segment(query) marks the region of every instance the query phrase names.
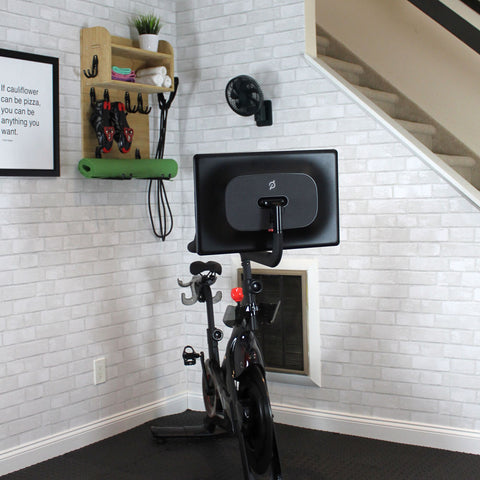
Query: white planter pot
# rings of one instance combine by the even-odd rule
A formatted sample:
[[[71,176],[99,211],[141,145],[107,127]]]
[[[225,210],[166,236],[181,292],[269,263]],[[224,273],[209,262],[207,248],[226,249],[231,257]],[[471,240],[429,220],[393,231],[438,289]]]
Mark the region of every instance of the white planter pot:
[[[139,35],[139,42],[140,48],[146,50],[156,52],[158,51],[158,47],[159,35],[155,34],[141,34],[143,35]]]

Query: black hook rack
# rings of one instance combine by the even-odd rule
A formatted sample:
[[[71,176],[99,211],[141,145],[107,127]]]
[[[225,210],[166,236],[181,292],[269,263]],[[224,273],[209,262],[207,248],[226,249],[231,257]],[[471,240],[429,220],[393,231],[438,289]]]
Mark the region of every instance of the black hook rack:
[[[95,78],[98,74],[98,56],[96,55],[94,55],[92,61],[92,68],[87,70],[83,70],[84,75],[88,78]]]
[[[96,101],[97,103],[95,88],[93,87],[91,87],[90,92],[90,102],[92,107],[95,107]],[[105,89],[104,92],[103,97],[103,101],[108,102],[110,102],[110,99],[108,89]]]
[[[127,112],[132,113],[136,113],[138,109],[137,106],[131,106],[130,95],[128,91],[126,92],[125,93],[125,108]]]
[[[143,98],[141,93],[138,93],[137,100],[137,112],[144,114],[148,114],[151,112],[152,108],[151,106],[144,107],[143,102]]]

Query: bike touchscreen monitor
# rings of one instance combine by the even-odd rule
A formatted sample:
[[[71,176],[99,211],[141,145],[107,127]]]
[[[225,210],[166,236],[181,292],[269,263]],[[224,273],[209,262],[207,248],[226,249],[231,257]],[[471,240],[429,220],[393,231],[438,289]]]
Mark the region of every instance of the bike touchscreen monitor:
[[[196,225],[195,250],[199,255],[269,251],[272,247],[272,209],[264,207],[271,201],[281,205],[283,249],[292,249],[339,245],[338,175],[337,150],[299,150],[292,151],[198,154],[194,156],[195,217]]]

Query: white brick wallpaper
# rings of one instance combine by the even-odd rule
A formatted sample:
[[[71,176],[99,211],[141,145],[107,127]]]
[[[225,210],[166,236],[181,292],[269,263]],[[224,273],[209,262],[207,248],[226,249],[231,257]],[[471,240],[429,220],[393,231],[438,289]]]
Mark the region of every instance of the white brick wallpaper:
[[[175,1],[163,1],[160,9],[156,2],[43,0],[15,1],[0,2],[0,39],[1,47],[58,57],[60,66],[60,120],[61,178],[0,178],[0,355],[2,362],[0,369],[0,451],[61,432],[183,392],[187,388],[179,354],[183,341],[184,314],[178,307],[179,301],[176,283],[183,245],[180,183],[167,186],[178,224],[168,242],[158,242],[151,233],[146,207],[146,182],[86,180],[76,170],[81,154],[80,125],[80,28],[88,26],[104,25],[113,35],[128,36],[133,34],[129,21],[138,12],[155,10],[164,20],[163,37],[175,45]],[[178,128],[175,109],[171,109],[166,154],[178,157]],[[107,383],[93,386],[93,358],[106,356]]]
[[[339,152],[341,221],[341,246],[286,254],[307,256],[320,270],[318,290],[321,314],[322,388],[272,384],[270,389],[275,403],[339,412],[476,430],[480,429],[479,395],[480,321],[478,310],[480,295],[480,213],[335,86],[309,67],[303,57],[303,2],[294,0],[238,2],[177,1],[177,56],[184,92],[180,99],[180,129],[183,135],[182,158],[187,169],[191,154],[205,152],[308,148],[337,148]],[[250,74],[259,81],[266,97],[273,101],[274,123],[273,127],[257,128],[252,118],[239,117],[230,110],[224,99],[224,89],[228,80],[239,74]],[[187,318],[189,343],[202,346],[202,325],[196,314],[189,312]],[[190,391],[200,391],[198,373],[191,373]],[[184,231],[187,240],[193,236],[191,220]]]
[[[480,299],[480,213],[327,79],[310,67],[303,57],[303,2],[299,0],[254,0],[235,2],[225,0],[135,1],[109,1],[38,0],[0,2],[0,40],[2,47],[60,57],[61,147],[62,176],[58,179],[0,178],[0,357],[0,451],[69,429],[185,391],[187,377],[179,355],[185,342],[200,347],[204,341],[203,306],[182,307],[176,277],[188,278],[188,263],[196,257],[184,251],[194,232],[191,156],[202,152],[310,148],[338,148],[340,161],[341,246],[286,254],[307,257],[321,271],[318,287],[321,308],[322,388],[276,384],[270,386],[273,402],[322,410],[480,430],[480,343],[478,307]],[[114,35],[131,36],[130,16],[153,8],[165,18],[164,37],[174,45],[180,89],[170,114],[166,155],[180,160],[180,176],[168,186],[176,221],[174,233],[165,243],[155,241],[150,231],[145,205],[146,187],[142,182],[85,181],[75,170],[80,157],[79,32],[83,26],[103,25]],[[274,126],[257,128],[252,118],[237,117],[224,101],[224,87],[230,78],[243,73],[254,76],[273,103]],[[99,356],[107,357],[107,383],[93,386],[91,361]],[[226,269],[218,285],[226,291],[231,287],[230,258],[218,257]],[[188,371],[189,392],[199,393],[199,369]],[[216,307],[220,314],[227,302]]]

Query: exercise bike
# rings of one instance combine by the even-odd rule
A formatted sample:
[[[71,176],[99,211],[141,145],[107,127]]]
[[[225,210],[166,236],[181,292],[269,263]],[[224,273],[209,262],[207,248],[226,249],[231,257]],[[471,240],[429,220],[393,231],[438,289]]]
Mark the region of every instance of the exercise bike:
[[[251,261],[270,267],[279,265],[284,249],[317,247],[339,245],[338,177],[337,154],[335,150],[299,150],[279,152],[253,152],[194,155],[194,166],[196,239],[188,245],[188,251],[202,255],[240,253],[243,272],[242,290],[234,289],[232,297],[236,302],[236,306],[227,306],[223,321],[232,330],[222,363],[219,357],[218,342],[223,338],[223,332],[215,326],[213,304],[221,299],[219,294],[212,295],[212,287],[222,271],[220,264],[214,261],[194,262],[190,265],[191,281],[179,285],[191,288],[191,297],[182,296],[183,303],[188,305],[198,301],[206,303],[208,356],[202,352],[198,353],[190,346],[184,347],[183,358],[186,365],[194,365],[199,359],[202,367],[202,386],[206,415],[204,424],[198,427],[151,427],[155,438],[212,436],[225,433],[237,436],[244,480],[255,480],[257,475],[270,475],[271,480],[282,480],[280,460],[268,391],[263,356],[254,332],[261,321],[273,322],[279,305],[257,303],[256,298],[262,287],[259,281],[252,278]]]
[[[273,229],[274,247],[272,253],[260,252],[241,254],[243,274],[243,288],[232,289],[232,298],[237,302],[236,306],[228,305],[223,320],[224,324],[232,329],[224,359],[220,363],[218,343],[223,337],[223,332],[215,326],[213,304],[221,300],[221,291],[213,297],[211,288],[222,271],[221,265],[213,261],[204,262],[196,261],[190,264],[191,281],[185,283],[179,280],[179,286],[191,288],[191,297],[182,294],[182,302],[189,306],[199,301],[206,303],[207,323],[208,358],[203,352],[198,353],[190,346],[185,347],[182,355],[185,365],[192,366],[200,359],[202,370],[202,386],[206,415],[204,425],[199,427],[151,427],[152,435],[158,439],[185,437],[203,437],[233,433],[238,439],[244,480],[255,480],[255,474],[263,475],[270,469],[271,480],[281,480],[281,468],[277,442],[268,392],[263,357],[255,332],[258,322],[273,322],[280,304],[257,304],[256,295],[262,291],[261,282],[252,278],[251,259],[270,267],[278,264],[282,255],[281,202],[274,200],[264,207],[273,211]],[[195,249],[193,241],[188,249]],[[218,431],[217,426],[223,430]]]

